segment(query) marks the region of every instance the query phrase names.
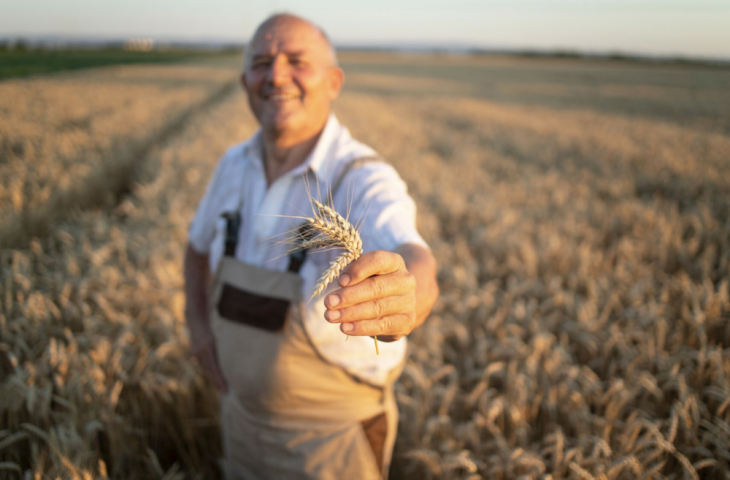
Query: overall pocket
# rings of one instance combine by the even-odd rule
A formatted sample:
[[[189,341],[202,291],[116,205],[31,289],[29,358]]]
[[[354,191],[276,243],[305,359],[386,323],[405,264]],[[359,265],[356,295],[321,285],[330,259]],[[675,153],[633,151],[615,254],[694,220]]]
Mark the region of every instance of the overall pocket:
[[[217,311],[221,318],[271,332],[281,331],[285,325],[290,304],[288,300],[269,297],[249,292],[228,284],[224,284],[217,307]]]

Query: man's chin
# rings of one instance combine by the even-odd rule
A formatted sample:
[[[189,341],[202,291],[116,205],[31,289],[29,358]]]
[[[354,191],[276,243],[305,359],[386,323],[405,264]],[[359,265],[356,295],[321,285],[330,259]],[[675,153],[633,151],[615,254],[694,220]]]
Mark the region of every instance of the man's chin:
[[[261,127],[265,134],[270,138],[274,138],[305,139],[312,135],[318,133],[326,121],[326,116],[322,122],[318,116],[309,115],[302,111],[290,111],[288,112],[278,112],[274,115],[270,112],[266,112],[258,118]]]
[[[279,113],[274,115],[265,115],[260,120],[261,127],[268,133],[277,134],[286,133],[286,132],[294,129],[296,123],[295,121],[295,116],[289,113]]]

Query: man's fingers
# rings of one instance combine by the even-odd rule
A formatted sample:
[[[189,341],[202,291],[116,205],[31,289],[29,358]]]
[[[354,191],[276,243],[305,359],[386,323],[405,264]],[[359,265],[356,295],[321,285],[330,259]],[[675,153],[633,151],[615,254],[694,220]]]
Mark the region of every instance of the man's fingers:
[[[383,275],[395,272],[401,270],[405,270],[405,264],[403,258],[398,254],[386,251],[379,250],[366,253],[346,267],[339,279],[339,285],[343,287],[355,285],[374,275]]]
[[[365,320],[378,319],[408,311],[413,310],[415,299],[412,295],[396,295],[364,302],[346,308],[327,310],[325,313],[325,319],[332,323],[339,323]]]
[[[379,275],[368,278],[354,285],[334,291],[325,298],[325,306],[329,309],[340,309],[361,303],[391,296],[398,296],[415,289],[415,279],[411,274],[405,271],[385,275]]]
[[[347,323],[343,323],[340,327],[342,332],[352,336],[375,336],[379,335],[396,336],[401,336],[406,332],[410,332],[412,329],[413,318],[407,315],[393,315],[377,320],[366,320]]]

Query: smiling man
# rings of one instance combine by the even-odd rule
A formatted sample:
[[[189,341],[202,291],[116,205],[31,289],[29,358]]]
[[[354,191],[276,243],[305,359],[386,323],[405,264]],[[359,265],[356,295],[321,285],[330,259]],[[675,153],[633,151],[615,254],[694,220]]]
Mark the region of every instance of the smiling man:
[[[246,52],[241,83],[248,96],[250,107],[261,127],[252,138],[228,150],[217,167],[191,225],[185,261],[186,314],[192,351],[220,392],[226,479],[300,478],[305,479],[378,479],[387,477],[397,425],[397,410],[391,389],[406,360],[406,336],[424,321],[438,296],[435,261],[415,227],[415,206],[398,174],[369,147],[354,140],[330,110],[342,87],[345,75],[337,65],[335,52],[324,32],[306,20],[290,15],[276,15],[266,20],[255,33]],[[309,195],[331,200],[335,208],[358,220],[365,251],[318,300],[307,301],[319,276],[339,252],[291,254],[281,240],[302,224],[301,216],[309,214]],[[370,335],[383,342],[376,356]]]

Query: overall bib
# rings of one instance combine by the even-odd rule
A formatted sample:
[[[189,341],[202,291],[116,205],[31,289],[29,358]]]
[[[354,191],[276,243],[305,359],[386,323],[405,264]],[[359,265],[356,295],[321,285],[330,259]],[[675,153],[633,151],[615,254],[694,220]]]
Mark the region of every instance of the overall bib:
[[[318,479],[337,480],[354,479],[373,480],[386,478],[397,427],[397,410],[390,381],[385,388],[377,388],[357,380],[340,367],[327,362],[320,356],[303,323],[302,279],[297,273],[306,256],[292,254],[289,271],[275,271],[241,262],[234,257],[238,225],[234,225],[226,242],[226,250],[212,281],[209,310],[211,325],[216,339],[218,359],[230,392],[221,399],[221,421],[225,456],[224,469],[226,479]],[[333,196],[347,171],[370,158],[351,161],[340,175],[333,189]],[[393,371],[392,381],[401,373],[399,368]]]

